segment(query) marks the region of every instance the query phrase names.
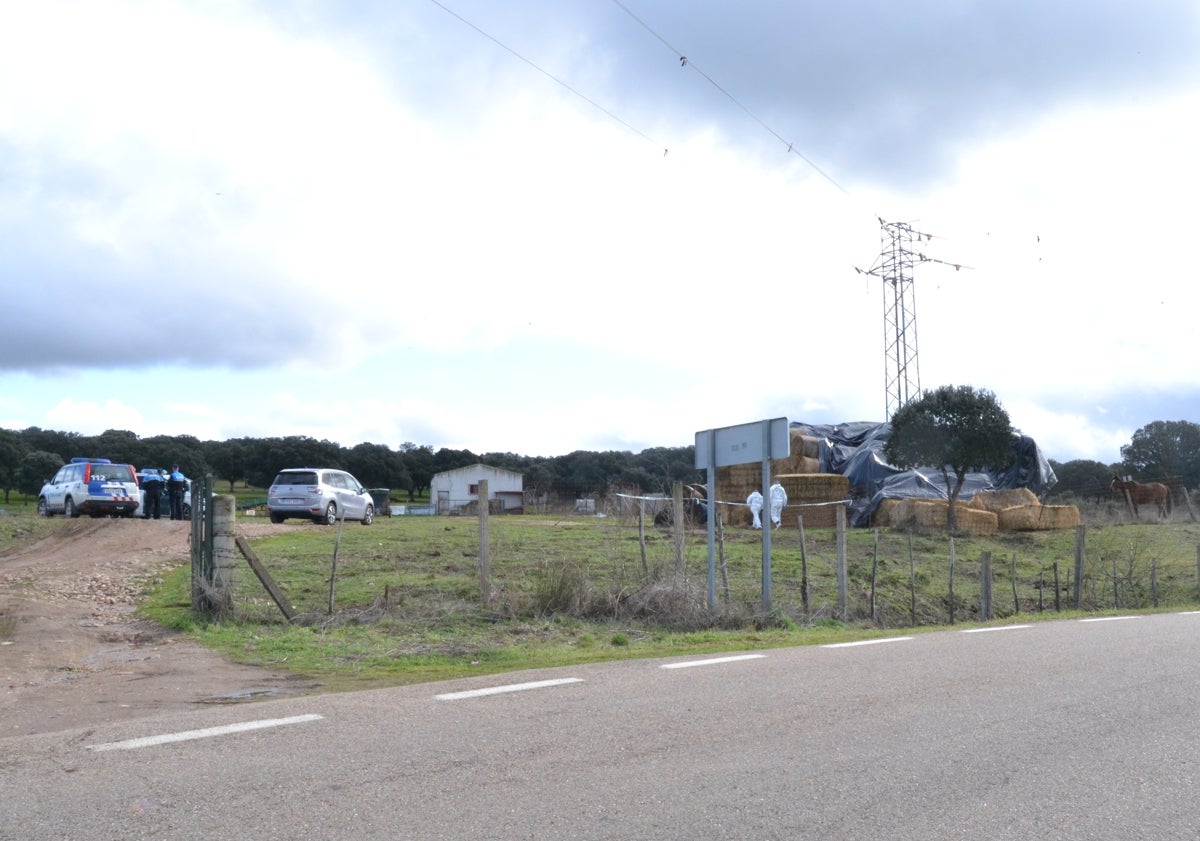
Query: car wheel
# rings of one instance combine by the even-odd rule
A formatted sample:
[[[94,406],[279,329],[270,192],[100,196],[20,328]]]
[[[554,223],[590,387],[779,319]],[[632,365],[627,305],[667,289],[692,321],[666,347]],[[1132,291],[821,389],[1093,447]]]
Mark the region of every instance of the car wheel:
[[[373,523],[374,509],[373,505],[368,504],[365,509],[364,515],[361,521],[362,525],[370,525]]]
[[[270,518],[271,522],[275,524],[279,524],[283,523],[285,518],[284,515],[276,513],[271,513]]]
[[[72,498],[68,496],[65,500],[64,507],[64,516],[69,519],[76,518],[78,515],[78,511]]]
[[[52,516],[44,497],[38,499],[37,512],[38,516],[44,517],[48,517]]]
[[[191,506],[185,503],[182,508],[182,514],[184,519],[191,519]]]
[[[332,525],[336,524],[338,515],[336,502],[331,502],[326,506],[324,517],[320,522],[326,525]]]

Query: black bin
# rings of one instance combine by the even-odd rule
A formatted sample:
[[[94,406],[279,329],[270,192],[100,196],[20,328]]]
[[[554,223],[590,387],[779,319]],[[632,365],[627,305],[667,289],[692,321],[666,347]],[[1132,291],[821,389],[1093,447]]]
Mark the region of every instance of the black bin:
[[[391,516],[390,488],[373,488],[368,490],[372,498],[376,514],[381,515]]]

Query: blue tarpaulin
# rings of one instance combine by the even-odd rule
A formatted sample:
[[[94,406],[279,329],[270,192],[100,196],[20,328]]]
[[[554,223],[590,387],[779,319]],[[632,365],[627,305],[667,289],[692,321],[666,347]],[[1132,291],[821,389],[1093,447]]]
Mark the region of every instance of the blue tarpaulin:
[[[831,425],[815,425],[793,422],[790,427],[819,441],[820,472],[844,475],[849,479],[851,498],[848,519],[852,526],[869,526],[874,512],[883,499],[921,498],[945,500],[949,498],[949,491],[939,466],[902,470],[887,463],[883,449],[891,433],[891,423],[856,422]],[[1058,482],[1053,470],[1033,439],[1018,434],[1014,439],[1014,464],[1001,469],[982,468],[966,474],[958,499],[965,502],[981,491],[1020,488],[1027,488],[1041,497]]]

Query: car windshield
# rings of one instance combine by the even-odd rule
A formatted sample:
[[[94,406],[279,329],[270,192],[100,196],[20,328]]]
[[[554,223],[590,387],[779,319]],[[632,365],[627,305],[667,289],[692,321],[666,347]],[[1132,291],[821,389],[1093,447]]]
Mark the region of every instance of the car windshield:
[[[275,478],[274,485],[314,485],[318,484],[316,472],[282,472]]]

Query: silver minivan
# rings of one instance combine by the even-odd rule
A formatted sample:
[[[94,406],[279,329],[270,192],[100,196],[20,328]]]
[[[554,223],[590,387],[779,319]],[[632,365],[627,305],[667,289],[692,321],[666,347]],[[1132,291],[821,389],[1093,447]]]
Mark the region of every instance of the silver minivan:
[[[338,469],[295,468],[282,470],[278,473],[268,491],[268,510],[272,523],[281,523],[288,518],[301,518],[310,519],[319,524],[333,525],[340,519],[357,520],[364,525],[371,525],[374,515],[373,497],[352,474]]]

